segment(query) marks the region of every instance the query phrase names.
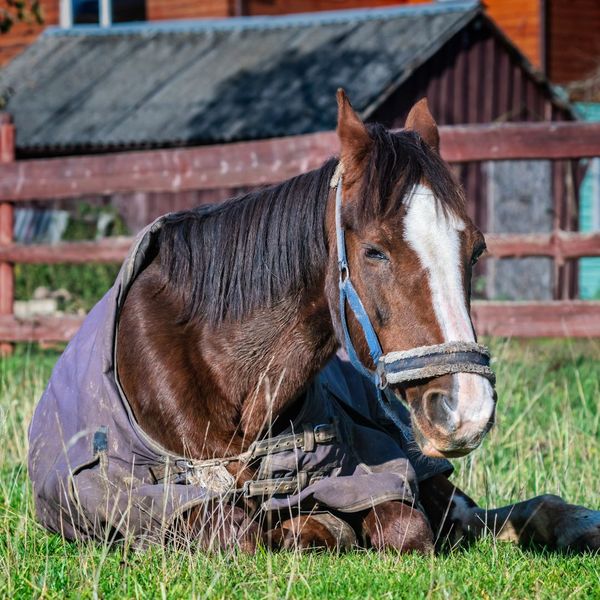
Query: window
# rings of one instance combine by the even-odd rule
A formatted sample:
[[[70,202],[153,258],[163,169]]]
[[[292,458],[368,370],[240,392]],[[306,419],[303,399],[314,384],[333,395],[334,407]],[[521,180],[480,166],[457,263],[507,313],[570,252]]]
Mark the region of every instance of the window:
[[[73,24],[99,24],[100,20],[99,0],[72,0],[72,20]]]
[[[146,11],[145,0],[112,0],[112,22],[115,23],[141,21],[146,21]]]
[[[109,26],[113,23],[120,23],[146,20],[146,11],[145,0],[61,0],[61,25],[66,28],[75,25],[91,24]]]

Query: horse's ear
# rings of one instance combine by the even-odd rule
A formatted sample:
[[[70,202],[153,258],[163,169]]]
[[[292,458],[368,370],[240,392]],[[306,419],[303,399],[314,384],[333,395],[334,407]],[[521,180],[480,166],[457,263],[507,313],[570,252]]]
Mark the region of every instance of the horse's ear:
[[[344,90],[340,87],[337,91],[338,114],[337,133],[341,147],[340,156],[346,178],[352,180],[360,176],[357,172],[360,168],[364,159],[368,153],[372,145],[372,141],[364,124],[353,108]]]
[[[406,120],[405,129],[417,132],[426,143],[435,151],[439,154],[439,133],[437,125],[429,110],[427,98],[423,98],[415,103],[411,109]]]

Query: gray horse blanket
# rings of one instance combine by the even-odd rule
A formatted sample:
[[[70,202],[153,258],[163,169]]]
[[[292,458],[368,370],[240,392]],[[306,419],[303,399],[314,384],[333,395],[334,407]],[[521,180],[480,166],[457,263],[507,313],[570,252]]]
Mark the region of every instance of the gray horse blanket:
[[[125,536],[140,544],[162,540],[176,518],[194,506],[230,500],[231,493],[219,478],[206,477],[208,471],[183,456],[177,456],[162,448],[140,428],[121,389],[115,369],[115,346],[119,312],[131,284],[147,263],[147,255],[163,222],[160,218],[139,235],[112,288],[92,310],[56,364],[50,380],[36,408],[29,430],[29,474],[32,481],[37,518],[45,527],[69,539],[96,539],[100,541]],[[409,413],[398,401],[392,408],[404,426],[399,429],[382,410],[377,400],[374,386],[339,357],[335,357],[307,387],[300,414],[281,436],[255,442],[257,475],[240,493],[260,497],[261,511],[279,511],[283,509],[359,511],[389,499],[417,502],[418,481],[452,469],[449,462],[423,456],[411,436]]]

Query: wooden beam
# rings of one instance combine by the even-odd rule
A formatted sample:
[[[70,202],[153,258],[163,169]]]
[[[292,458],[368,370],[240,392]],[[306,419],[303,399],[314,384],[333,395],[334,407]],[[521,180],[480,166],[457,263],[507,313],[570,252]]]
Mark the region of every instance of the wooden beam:
[[[585,338],[600,337],[600,302],[573,301],[525,302],[492,302],[478,301],[473,303],[472,310],[474,322],[479,335],[534,338],[539,337],[576,337]],[[27,320],[20,320],[8,315],[0,316],[0,341],[11,342],[55,342],[68,341],[76,332],[84,318],[79,316],[43,317]]]
[[[482,301],[473,303],[472,311],[474,323],[478,334],[495,336],[535,338],[540,337],[570,337],[589,338],[600,337],[600,302],[574,301],[518,302],[489,302]]]
[[[84,317],[76,316],[63,316],[41,317],[25,320],[21,320],[12,316],[0,315],[0,340],[11,342],[62,342],[69,341],[75,334],[83,321]]]
[[[559,231],[555,234],[486,234],[485,236],[490,256],[496,258],[535,256],[543,256],[554,257],[561,265],[565,260],[585,257],[600,256],[600,233],[593,233],[585,234],[574,232]]]
[[[87,156],[17,161],[11,164],[0,165],[0,200],[18,201],[75,198],[88,195],[105,195],[134,192],[168,192],[222,188],[251,187],[277,182],[317,167],[339,150],[335,131],[273,139],[188,148],[140,151]],[[600,156],[600,123],[521,123],[440,127],[442,156],[450,162],[529,158],[546,158],[550,159]]]
[[[0,261],[27,264],[54,264],[61,263],[78,264],[101,263],[120,263],[125,259],[134,239],[130,237],[113,237],[94,241],[66,242],[54,244],[34,244],[30,245],[14,244],[7,246],[0,246]]]
[[[567,159],[600,156],[600,123],[568,122],[538,122],[536,123],[502,123],[487,125],[453,126],[440,128],[441,136],[441,154],[449,162],[460,162],[515,159]]]
[[[117,153],[101,155],[20,161],[11,166],[0,166],[0,199],[15,200],[77,198],[88,195],[107,195],[132,192],[169,192],[258,186],[281,181],[319,166],[329,157],[337,152],[337,138],[335,132],[328,132],[276,139],[189,148]]]
[[[119,263],[124,260],[133,242],[133,237],[113,237],[95,241],[66,242],[55,244],[45,244],[29,245],[15,244],[0,246],[0,263],[47,264],[68,263],[72,264],[97,263]],[[542,256],[555,257],[560,261],[591,256],[600,256],[600,233],[585,234],[574,232],[561,232],[556,236],[549,234],[487,234],[486,239],[489,251],[488,256],[495,258],[516,258],[530,256]]]
[[[0,315],[12,315],[14,299],[14,268],[10,262],[0,260]],[[15,156],[15,129],[10,115],[3,112],[0,116],[0,164],[6,164],[13,163]],[[14,217],[13,203],[0,201],[0,250],[12,244],[13,239]],[[12,346],[0,343],[0,356],[6,356],[12,352]]]

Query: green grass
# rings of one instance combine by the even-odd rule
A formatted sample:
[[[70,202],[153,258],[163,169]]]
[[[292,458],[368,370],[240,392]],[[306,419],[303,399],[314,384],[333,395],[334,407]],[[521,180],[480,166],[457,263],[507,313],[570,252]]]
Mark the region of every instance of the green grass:
[[[15,264],[15,300],[28,300],[32,298],[37,287],[44,287],[51,291],[66,289],[71,296],[68,301],[59,303],[59,309],[68,312],[89,311],[112,285],[121,266],[116,264],[60,264]],[[92,205],[85,202],[78,202],[73,208],[62,241],[74,241],[93,240],[96,234],[97,222],[100,215],[110,215],[114,219],[105,234],[113,236],[121,236],[129,234],[125,224],[114,207]]]
[[[518,547],[486,538],[469,547],[430,557],[408,556],[357,551],[346,555],[259,552],[255,557],[236,554],[208,555],[192,551],[157,548],[137,553],[85,543],[68,543],[40,528],[35,522],[26,470],[26,431],[33,407],[43,388],[58,354],[19,347],[13,356],[0,362],[0,585],[0,597],[120,597],[387,598],[600,598],[600,557],[592,555],[572,556]],[[499,400],[497,425],[478,452],[457,462],[456,481],[482,505],[495,506],[545,492],[558,493],[574,502],[598,508],[598,475],[600,471],[600,342],[543,341],[532,343],[492,341],[497,360]]]

